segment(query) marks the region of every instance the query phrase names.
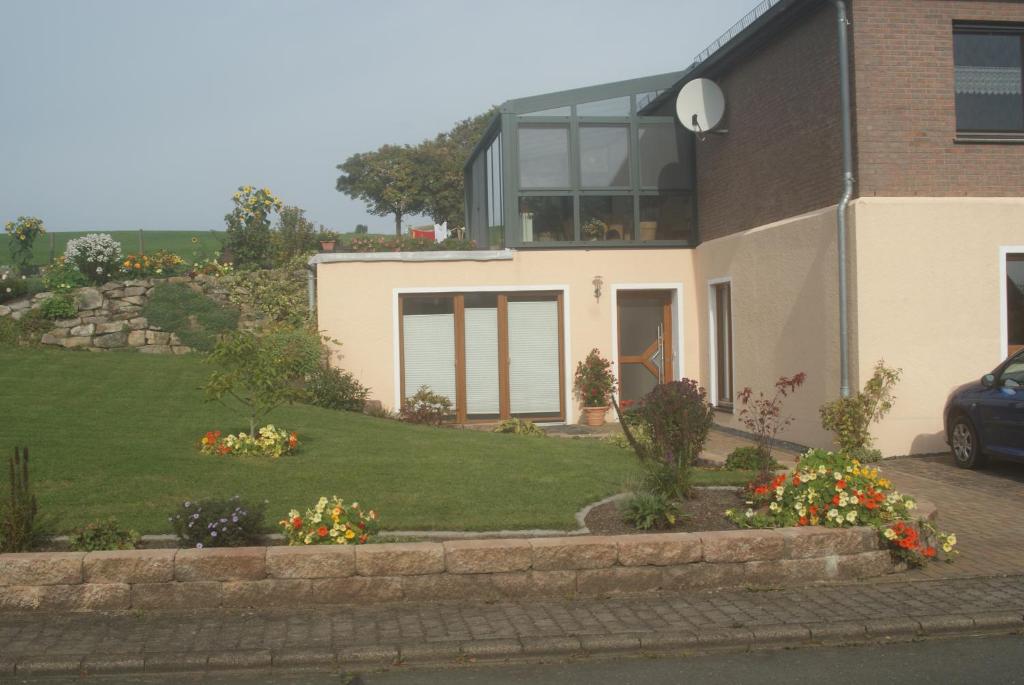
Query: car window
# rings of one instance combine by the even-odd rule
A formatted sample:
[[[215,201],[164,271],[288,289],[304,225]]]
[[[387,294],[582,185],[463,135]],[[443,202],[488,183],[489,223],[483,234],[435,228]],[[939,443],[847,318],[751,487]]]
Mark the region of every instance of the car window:
[[[1018,358],[1011,362],[1003,371],[1001,375],[1002,384],[1006,387],[1021,387],[1024,383],[1024,358]]]

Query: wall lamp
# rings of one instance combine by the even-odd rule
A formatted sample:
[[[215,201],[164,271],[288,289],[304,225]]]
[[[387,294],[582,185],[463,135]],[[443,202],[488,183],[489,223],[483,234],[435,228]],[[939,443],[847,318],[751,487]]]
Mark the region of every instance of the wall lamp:
[[[592,283],[594,287],[594,296],[596,301],[599,302],[602,292],[602,287],[604,282],[601,275],[598,275],[593,278]]]

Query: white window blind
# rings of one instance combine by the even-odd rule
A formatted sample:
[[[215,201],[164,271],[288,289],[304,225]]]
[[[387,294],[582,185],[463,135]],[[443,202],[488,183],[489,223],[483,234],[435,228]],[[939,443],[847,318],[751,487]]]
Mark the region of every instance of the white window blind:
[[[433,392],[449,397],[454,408],[456,397],[455,344],[454,315],[450,313],[440,314],[407,315],[403,316],[405,394],[410,396],[416,393],[420,386],[428,386]]]
[[[542,413],[547,414],[558,414],[561,408],[560,401],[558,321],[558,305],[556,301],[509,301],[508,306],[509,372],[510,409],[513,414]]]
[[[492,307],[482,308],[465,308],[466,410],[468,414],[498,414],[500,410],[499,399],[498,332],[497,309]]]

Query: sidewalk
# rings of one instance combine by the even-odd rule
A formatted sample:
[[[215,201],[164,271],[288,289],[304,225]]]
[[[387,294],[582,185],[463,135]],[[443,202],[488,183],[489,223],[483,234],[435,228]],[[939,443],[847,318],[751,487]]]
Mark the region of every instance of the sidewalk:
[[[1024,632],[1024,575],[1005,577],[819,586],[764,592],[737,590],[582,601],[536,602],[392,604],[277,611],[134,612],[117,614],[9,615],[0,617],[0,677],[43,675],[300,668],[334,671],[373,670],[399,664],[454,664],[472,660],[557,658],[625,652],[636,654],[789,647],[827,643],[856,643],[937,635]]]

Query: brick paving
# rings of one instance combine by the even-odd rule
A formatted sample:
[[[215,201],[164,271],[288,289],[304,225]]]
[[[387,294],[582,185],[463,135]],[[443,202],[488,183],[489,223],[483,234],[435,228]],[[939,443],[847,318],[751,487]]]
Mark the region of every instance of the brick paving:
[[[516,657],[630,650],[698,649],[716,646],[745,649],[754,646],[870,641],[873,637],[911,637],[952,632],[1024,632],[1024,575],[998,578],[949,578],[912,583],[836,584],[768,591],[736,590],[579,601],[399,604],[324,607],[316,610],[137,612],[50,615],[26,614],[0,616],[0,675],[116,671],[150,671],[311,666],[329,669],[352,664],[383,666],[396,662],[446,662],[473,657]]]

